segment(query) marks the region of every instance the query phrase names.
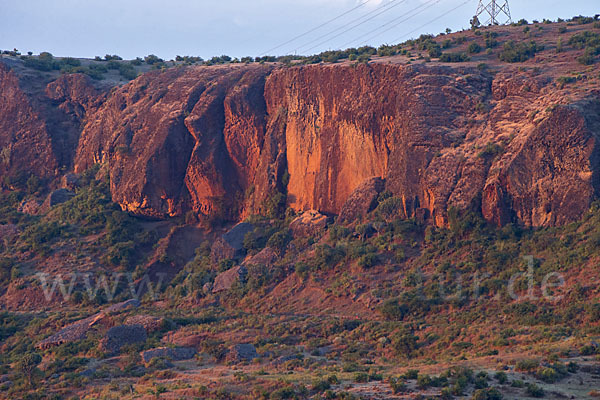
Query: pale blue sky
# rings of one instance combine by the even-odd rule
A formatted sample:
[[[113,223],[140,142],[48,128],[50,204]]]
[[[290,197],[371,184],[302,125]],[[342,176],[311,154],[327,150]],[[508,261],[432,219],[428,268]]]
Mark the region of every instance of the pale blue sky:
[[[58,56],[91,57],[108,53],[130,58],[153,53],[167,59],[180,55],[198,55],[205,58],[225,54],[239,57],[248,55],[256,56],[366,1],[361,0],[89,0],[0,0],[0,49],[18,48],[22,52],[49,51]],[[272,52],[277,55],[295,53],[314,53],[324,50],[360,46],[366,41],[375,46],[417,36],[422,33],[438,33],[448,27],[454,30],[465,29],[477,6],[477,0],[369,0],[368,3],[337,21]],[[510,0],[513,19],[552,19],[600,13],[599,0]],[[345,33],[341,27],[361,17],[373,19]],[[375,9],[387,3],[387,11],[378,16]],[[380,34],[376,29],[385,24],[389,30]],[[447,12],[465,1],[469,2],[452,12]],[[335,34],[319,38],[337,29]]]

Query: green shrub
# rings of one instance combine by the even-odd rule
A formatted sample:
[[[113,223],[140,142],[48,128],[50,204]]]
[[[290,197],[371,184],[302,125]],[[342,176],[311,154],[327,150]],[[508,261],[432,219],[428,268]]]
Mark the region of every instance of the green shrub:
[[[537,370],[536,373],[536,377],[544,382],[549,383],[554,383],[558,381],[561,377],[554,368],[548,367],[543,367]]]
[[[500,154],[504,151],[502,145],[495,143],[491,143],[491,142],[486,145],[486,146],[478,155],[478,157],[483,158],[492,158]]]
[[[417,379],[419,375],[419,370],[409,369],[402,376],[403,379],[410,380],[415,380]]]
[[[572,22],[574,22],[581,25],[588,24],[595,22],[597,20],[593,17],[588,17],[579,15],[572,18]]]
[[[379,217],[388,222],[392,221],[403,216],[403,203],[401,198],[397,197],[389,197],[380,202],[374,211],[374,214]]]
[[[594,322],[600,321],[600,303],[595,303],[587,306],[586,309],[588,315],[591,321]]]
[[[585,31],[574,35],[569,39],[569,45],[570,45],[577,49],[583,49],[587,47],[591,47],[594,48],[600,46],[600,33],[589,31]]]
[[[117,55],[112,55],[106,54],[104,58],[105,61],[119,61],[123,58]]]
[[[30,387],[34,387],[34,379],[35,375],[39,372],[38,366],[41,362],[42,358],[39,354],[35,353],[26,353],[22,357],[17,364],[16,368],[18,372],[22,374],[24,378],[28,381]]]
[[[340,225],[333,225],[328,228],[329,235],[329,239],[333,241],[335,241],[346,238],[352,233],[351,229],[348,228]]]
[[[505,384],[508,380],[507,374],[506,373],[502,371],[499,371],[495,373],[494,378],[501,384]]]
[[[438,46],[433,47],[429,48],[428,53],[431,58],[438,58],[442,55],[442,51],[440,47]]]
[[[594,64],[596,59],[596,55],[600,53],[600,46],[596,47],[588,47],[585,49],[584,54],[577,58],[577,60],[580,64],[585,65],[590,65]]]
[[[485,47],[488,49],[492,49],[498,46],[498,41],[494,38],[496,37],[487,37],[485,43]]]
[[[363,372],[357,372],[354,376],[354,382],[359,383],[364,383],[369,382],[369,376],[367,373]]]
[[[56,221],[44,222],[46,221],[40,221],[24,230],[20,237],[28,249],[45,254],[49,253],[50,247],[50,243],[55,239],[67,232],[67,226]]]
[[[367,269],[371,268],[377,264],[378,260],[378,255],[374,253],[369,253],[364,255],[359,259],[358,264],[359,267]]]
[[[515,370],[521,372],[532,372],[536,370],[539,366],[539,361],[531,359],[527,359],[523,360],[519,360],[515,365]]]
[[[370,55],[366,54],[362,54],[357,58],[357,62],[360,63],[366,64],[370,61],[371,57]]]
[[[581,355],[585,356],[589,356],[593,355],[598,354],[598,347],[592,344],[588,345],[585,345],[580,348],[580,351]]]
[[[470,60],[470,59],[467,54],[462,52],[457,52],[459,53],[446,53],[442,54],[439,58],[441,62],[454,63],[465,62]]]
[[[266,245],[274,249],[279,255],[283,255],[288,244],[292,240],[292,236],[289,229],[284,229],[273,234],[267,241]]]
[[[575,362],[569,362],[567,365],[567,371],[570,373],[576,373],[579,369],[579,365]]]
[[[394,394],[398,394],[407,392],[408,388],[406,384],[402,378],[390,378],[390,386]]]
[[[400,332],[395,335],[392,341],[392,344],[397,355],[401,357],[411,358],[418,347],[418,337],[409,332]]]
[[[67,57],[60,60],[60,62],[64,65],[75,67],[81,66],[81,61],[78,59],[73,58],[69,57]]]
[[[309,265],[303,262],[299,262],[295,264],[295,272],[303,281],[308,279],[308,278],[310,274],[310,269]]]
[[[562,88],[566,85],[572,83],[576,82],[576,78],[574,77],[566,76],[562,76],[557,78],[557,82],[559,87]]]
[[[472,397],[470,398],[473,400],[501,400],[503,397],[501,393],[495,388],[487,388],[483,389],[479,389],[474,392]]]
[[[541,398],[545,396],[545,394],[544,390],[540,387],[534,384],[530,383],[526,384],[526,394],[529,396],[537,398]]]
[[[400,305],[397,299],[391,299],[385,301],[382,306],[380,310],[381,314],[385,319],[395,321],[399,321],[403,320],[405,316],[408,312],[408,308],[404,305]]]
[[[468,50],[469,53],[472,54],[480,53],[482,49],[480,45],[478,43],[474,42],[469,45]]]
[[[11,279],[11,274],[13,267],[15,264],[14,260],[10,258],[4,257],[0,257],[0,284],[4,284],[9,282]]]
[[[124,78],[128,80],[130,80],[135,79],[138,75],[138,74],[133,65],[128,63],[121,63],[118,68],[120,75]]]
[[[318,380],[312,383],[312,390],[320,393],[330,389],[331,385],[328,380]]]
[[[134,267],[136,259],[135,243],[132,241],[128,241],[126,242],[121,242],[117,243],[109,248],[108,249],[106,256],[107,261],[113,265],[119,265],[126,268]]]
[[[262,207],[265,211],[265,216],[269,218],[276,219],[283,219],[285,215],[285,212],[287,197],[286,195],[280,192],[274,191],[266,198],[264,202]]]
[[[426,389],[433,385],[432,384],[432,379],[429,375],[425,374],[419,374],[417,378],[417,387],[420,389]]]
[[[559,38],[557,42],[556,52],[559,53],[563,52],[564,50],[563,42],[562,38]]]
[[[500,60],[511,63],[523,62],[534,56],[539,51],[543,50],[543,46],[537,45],[536,42],[532,41],[528,43],[524,42],[516,42],[512,40],[504,44],[503,50],[499,54]]]
[[[269,397],[270,399],[275,400],[293,399],[297,398],[297,396],[295,390],[291,387],[286,387],[284,388],[280,388],[272,392]]]
[[[56,62],[52,54],[47,52],[42,52],[36,57],[27,57],[24,61],[24,65],[29,68],[31,68],[42,71],[49,71],[56,70],[60,69],[60,63]]]
[[[332,247],[326,244],[316,245],[314,256],[311,261],[313,269],[320,271],[325,271],[330,270],[336,267],[339,262],[344,258],[345,254],[344,249],[338,246]]]

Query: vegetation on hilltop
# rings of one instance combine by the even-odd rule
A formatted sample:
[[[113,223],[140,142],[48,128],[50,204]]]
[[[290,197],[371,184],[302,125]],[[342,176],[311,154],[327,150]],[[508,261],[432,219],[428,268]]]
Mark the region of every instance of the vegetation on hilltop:
[[[370,46],[327,51],[309,56],[293,55],[232,58],[226,55],[216,56],[206,60],[193,56],[177,56],[174,60],[166,61],[152,54],[142,58],[126,61],[117,55],[98,56],[91,62],[84,66],[79,59],[68,58],[56,58],[46,51],[34,56],[31,52],[23,56],[17,49],[1,51],[1,54],[22,57],[26,67],[42,71],[59,71],[63,73],[85,73],[94,79],[101,80],[110,69],[117,70],[122,78],[128,80],[134,79],[140,72],[140,68],[145,65],[151,69],[163,69],[183,65],[205,65],[265,63],[280,63],[284,65],[332,63],[343,61],[366,63],[375,56],[386,57],[400,55],[408,57],[412,61],[419,59],[437,59],[441,62],[464,62],[470,59],[468,54],[479,54],[484,48],[489,52],[498,45],[498,34],[483,27],[474,27],[473,31],[476,36],[484,36],[485,43],[471,42],[463,52],[445,52],[453,47],[461,46],[466,40],[465,36],[450,35],[450,29],[436,38],[432,35],[424,34],[416,39],[411,39],[395,45],[382,45],[377,48]],[[533,40],[520,42],[510,41],[503,43],[503,50],[497,54],[501,61],[513,63],[526,61],[545,48]],[[576,49],[584,49],[584,54],[578,58],[581,64],[592,65],[600,53],[597,32],[587,31],[569,38],[568,44]],[[598,29],[600,25],[598,17],[576,16],[567,20],[558,19],[556,23],[567,24],[559,29],[559,34],[568,33],[567,25],[592,25],[592,29]],[[543,31],[545,25],[552,24],[549,20],[529,22],[523,19],[511,25],[512,27],[524,26],[523,32],[527,39],[535,36],[537,31]],[[564,51],[564,42],[560,46]],[[445,35],[452,39],[444,39]],[[420,52],[427,52],[426,56]]]

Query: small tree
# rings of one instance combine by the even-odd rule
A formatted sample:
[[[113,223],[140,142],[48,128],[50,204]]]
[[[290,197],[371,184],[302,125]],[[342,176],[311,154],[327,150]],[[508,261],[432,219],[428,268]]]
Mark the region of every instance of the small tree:
[[[37,371],[39,371],[37,367],[41,362],[42,358],[39,354],[35,353],[26,353],[17,364],[17,369],[27,380],[29,384],[33,389],[34,385],[34,377]]]

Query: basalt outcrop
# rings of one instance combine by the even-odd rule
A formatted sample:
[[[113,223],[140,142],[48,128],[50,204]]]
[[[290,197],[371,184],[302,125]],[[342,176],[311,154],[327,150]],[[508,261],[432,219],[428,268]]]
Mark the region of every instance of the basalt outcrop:
[[[9,176],[23,170],[45,177],[58,177],[65,169],[80,173],[97,163],[109,174],[113,200],[132,213],[157,219],[191,213],[237,221],[252,213],[267,213],[277,195],[285,194],[288,206],[300,211],[315,210],[326,215],[346,214],[349,220],[360,218],[373,207],[376,195],[384,189],[400,199],[399,217],[425,219],[439,226],[448,224],[448,209],[477,206],[488,220],[501,225],[512,221],[534,226],[562,225],[585,212],[598,193],[598,139],[600,112],[598,91],[567,97],[550,78],[518,70],[493,75],[477,68],[376,63],[367,65],[322,65],[285,68],[263,65],[175,68],[147,73],[129,83],[106,92],[97,91],[82,75],[65,75],[35,92],[0,62],[0,174]],[[369,188],[370,182],[377,182],[377,188]]]

